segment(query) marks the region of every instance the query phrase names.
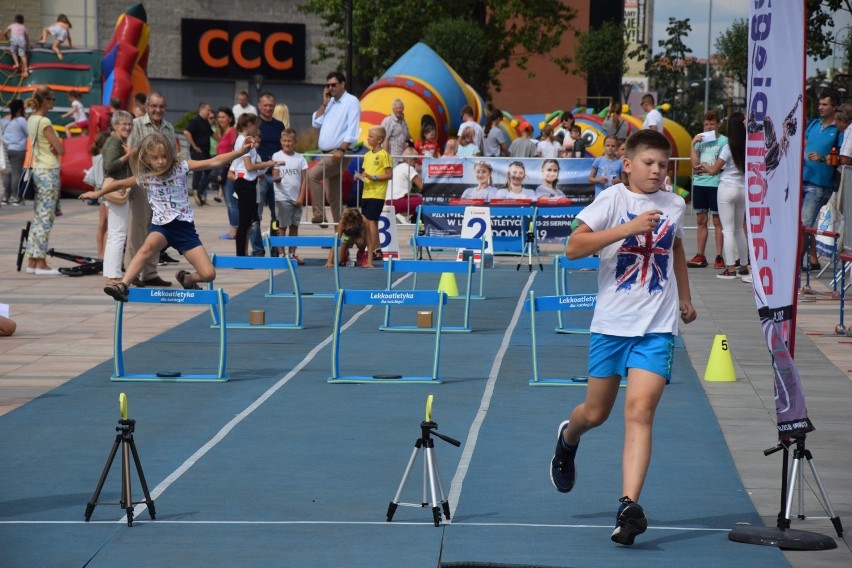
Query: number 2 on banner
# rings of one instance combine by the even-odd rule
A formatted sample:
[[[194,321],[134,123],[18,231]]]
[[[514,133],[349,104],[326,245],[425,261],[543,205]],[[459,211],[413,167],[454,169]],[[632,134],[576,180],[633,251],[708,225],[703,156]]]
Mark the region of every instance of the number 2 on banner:
[[[395,208],[392,206],[385,206],[383,209],[378,221],[379,244],[385,259],[390,257],[399,258],[399,243],[397,235],[397,230]]]
[[[490,212],[489,208],[476,206],[474,207],[466,207],[462,224],[461,237],[465,238],[484,239],[484,249],[489,255],[493,248]],[[460,249],[457,254],[457,259],[461,261],[464,257],[464,250]],[[474,261],[478,264],[481,260],[479,253],[474,253]]]

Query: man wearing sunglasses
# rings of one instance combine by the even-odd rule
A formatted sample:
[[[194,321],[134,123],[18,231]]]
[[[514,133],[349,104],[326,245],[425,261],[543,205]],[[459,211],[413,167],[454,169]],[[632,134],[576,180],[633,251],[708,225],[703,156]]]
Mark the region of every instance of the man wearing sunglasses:
[[[312,116],[312,126],[319,129],[318,145],[323,155],[320,163],[309,170],[308,177],[312,208],[312,223],[321,223],[325,221],[323,187],[324,183],[327,198],[331,208],[332,217],[335,223],[339,222],[341,209],[341,172],[348,167],[352,157],[346,157],[358,137],[360,122],[360,102],[356,97],[346,91],[346,79],[342,73],[335,71],[328,74],[323,93],[322,102]]]

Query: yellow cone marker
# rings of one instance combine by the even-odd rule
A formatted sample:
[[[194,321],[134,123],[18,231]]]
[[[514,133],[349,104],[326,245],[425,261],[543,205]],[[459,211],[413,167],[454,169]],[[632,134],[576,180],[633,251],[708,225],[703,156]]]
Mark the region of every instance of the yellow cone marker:
[[[736,377],[729,346],[727,339],[725,335],[716,335],[713,344],[703,380],[710,382],[732,382],[736,381]]]
[[[432,411],[433,395],[431,394],[427,396],[426,404],[425,421],[430,423],[431,419]]]
[[[120,417],[123,421],[128,419],[127,400],[125,393],[120,393],[119,398],[119,403]]]
[[[454,274],[444,272],[441,277],[438,288],[438,292],[444,292],[449,297],[455,297],[459,296],[458,288]]]

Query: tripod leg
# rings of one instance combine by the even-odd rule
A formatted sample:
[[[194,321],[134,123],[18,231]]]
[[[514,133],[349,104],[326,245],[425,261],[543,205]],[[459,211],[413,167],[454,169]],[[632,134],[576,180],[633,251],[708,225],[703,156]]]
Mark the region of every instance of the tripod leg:
[[[433,457],[433,448],[431,445],[426,447],[426,462],[428,465],[428,478],[431,496],[432,511],[434,524],[436,527],[440,526],[441,518],[441,512],[438,506],[437,493],[436,495],[435,468]]]
[[[798,469],[798,480],[797,480],[799,489],[798,494],[798,513],[797,518],[800,520],[805,520],[806,518],[804,511],[804,495],[805,491],[804,474],[804,468],[802,465],[802,456],[798,450],[795,453],[800,465]]]
[[[126,509],[128,527],[132,526],[134,513],[133,512],[133,505],[131,492],[130,467],[130,450],[129,445],[126,440],[122,440],[122,486],[120,507]]]
[[[389,505],[387,513],[387,522],[391,522],[394,514],[397,508],[414,463],[421,446],[421,441],[419,438],[416,443],[405,470],[401,481],[397,491],[393,499]]]
[[[423,489],[422,493],[421,506],[425,508],[429,504],[427,496],[428,480],[429,473],[428,470],[429,466],[428,455],[428,440],[424,445],[424,450],[426,453],[426,457],[424,457],[422,471],[423,469]]]
[[[788,488],[784,512],[786,521],[789,521],[795,489],[798,479],[798,472],[800,465],[800,458],[794,455],[793,464],[790,472]]]
[[[838,537],[843,538],[843,529],[842,524],[838,516],[836,516],[829,500],[824,486],[818,473],[809,450],[806,455],[808,464],[814,477],[822,499],[824,506],[837,533]]]
[[[94,510],[108,474],[118,449],[121,440],[121,436],[119,433],[116,437],[95,490],[91,499],[87,504],[84,517],[85,521],[89,521]]]
[[[153,500],[151,497],[142,468],[135,442],[131,435],[128,442],[139,478],[141,487],[145,498],[145,503],[148,509],[150,517],[153,520],[156,514]]]
[[[437,454],[433,453],[432,457],[433,461],[435,477],[436,478],[441,500],[442,509],[446,520],[451,520],[449,503],[446,497],[446,493],[442,481],[439,469]]]

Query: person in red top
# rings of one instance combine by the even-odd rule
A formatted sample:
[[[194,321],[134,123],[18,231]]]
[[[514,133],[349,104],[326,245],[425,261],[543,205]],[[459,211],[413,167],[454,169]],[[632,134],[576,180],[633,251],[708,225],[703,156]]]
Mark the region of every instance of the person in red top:
[[[435,158],[440,157],[441,152],[437,140],[437,132],[434,126],[428,124],[423,127],[421,134],[421,139],[415,142],[415,149],[417,150],[418,154],[424,157]]]
[[[227,233],[220,235],[220,239],[231,240],[235,238],[239,219],[237,200],[234,196],[234,181],[230,178],[228,165],[217,169],[210,173],[211,182],[218,184],[226,203],[229,223],[230,228]],[[224,106],[217,109],[216,115],[215,130],[220,134],[216,147],[216,154],[219,155],[233,151],[237,135],[233,111],[229,108]],[[218,201],[219,197],[213,197]]]

